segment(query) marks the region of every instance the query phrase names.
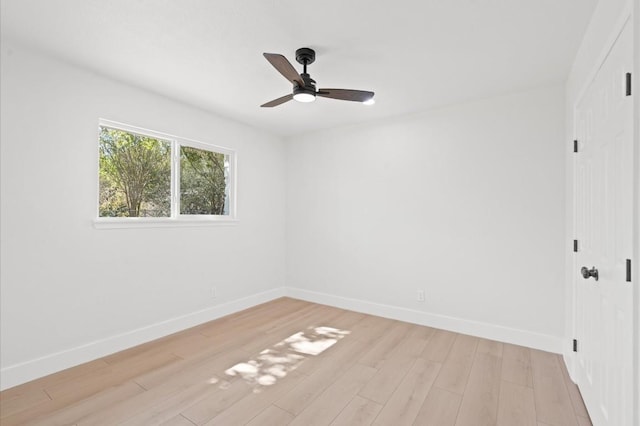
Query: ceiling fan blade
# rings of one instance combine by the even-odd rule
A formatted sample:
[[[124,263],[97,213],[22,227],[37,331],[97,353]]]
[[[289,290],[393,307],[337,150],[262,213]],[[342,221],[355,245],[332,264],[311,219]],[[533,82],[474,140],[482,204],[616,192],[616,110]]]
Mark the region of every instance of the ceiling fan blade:
[[[344,89],[319,89],[317,92],[317,96],[341,100],[353,101],[358,102],[363,102],[372,99],[375,92],[367,91]]]
[[[272,107],[277,106],[293,99],[293,94],[290,94],[286,95],[261,105],[261,107]]]
[[[305,85],[304,81],[293,66],[283,55],[270,53],[263,53],[263,56],[270,62],[272,66],[282,74],[288,80],[293,83],[303,88]]]

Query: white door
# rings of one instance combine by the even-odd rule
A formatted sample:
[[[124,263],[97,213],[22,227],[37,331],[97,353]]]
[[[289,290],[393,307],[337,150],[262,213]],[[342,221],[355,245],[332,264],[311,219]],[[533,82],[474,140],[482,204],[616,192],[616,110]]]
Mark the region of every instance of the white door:
[[[627,281],[627,259],[631,259],[632,251],[633,115],[632,96],[627,93],[627,73],[632,73],[633,55],[632,25],[628,21],[576,109],[576,137],[578,141],[578,151],[575,155],[576,175],[576,203],[575,218],[578,249],[575,258],[577,357],[576,379],[594,426],[631,426],[633,413],[633,371],[632,367],[633,317],[632,283]],[[597,269],[598,279],[592,276],[584,278],[581,272],[582,267]]]

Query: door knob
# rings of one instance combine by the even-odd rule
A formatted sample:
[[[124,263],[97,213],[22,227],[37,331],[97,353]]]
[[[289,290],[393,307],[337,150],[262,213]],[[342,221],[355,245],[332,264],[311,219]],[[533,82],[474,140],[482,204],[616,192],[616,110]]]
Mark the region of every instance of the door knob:
[[[598,274],[598,270],[594,267],[590,268],[592,269],[587,269],[589,268],[583,266],[581,269],[581,273],[584,279],[589,279],[587,278],[593,277],[597,282],[599,277]]]

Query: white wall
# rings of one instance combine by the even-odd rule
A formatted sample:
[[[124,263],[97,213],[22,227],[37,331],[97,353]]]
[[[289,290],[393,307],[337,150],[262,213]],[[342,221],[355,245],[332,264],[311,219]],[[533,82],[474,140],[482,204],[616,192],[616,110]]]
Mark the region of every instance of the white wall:
[[[3,39],[1,54],[1,253],[1,360],[3,388],[72,365],[276,296],[283,293],[285,265],[284,210],[284,142],[251,128],[81,70],[37,54]],[[234,226],[187,228],[99,230],[93,228],[97,196],[97,124],[100,117],[218,145],[237,150],[239,175],[238,210],[239,223]],[[217,285],[218,297],[211,300],[211,285]]]
[[[484,100],[378,123],[333,130],[292,139],[287,146],[287,285],[295,296],[528,345],[559,352],[564,329],[564,185],[564,89],[558,86]],[[426,290],[426,302],[416,302],[417,288]]]

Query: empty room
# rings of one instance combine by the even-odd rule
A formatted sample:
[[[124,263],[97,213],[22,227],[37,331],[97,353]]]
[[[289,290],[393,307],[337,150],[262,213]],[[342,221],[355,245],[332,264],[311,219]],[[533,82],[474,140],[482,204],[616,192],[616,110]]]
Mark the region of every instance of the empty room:
[[[287,0],[0,0],[0,425],[195,425],[640,426],[640,80],[640,0],[360,0],[307,3]]]

